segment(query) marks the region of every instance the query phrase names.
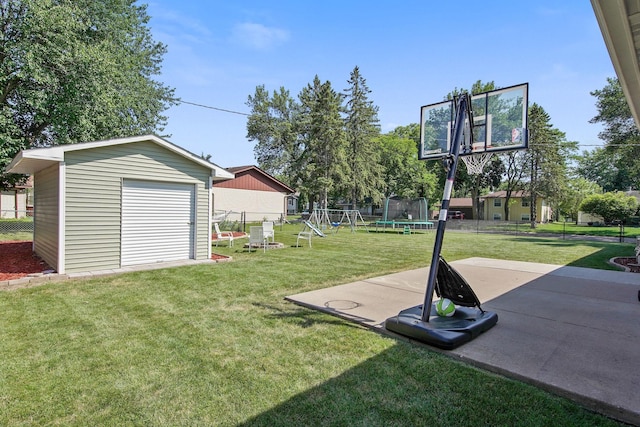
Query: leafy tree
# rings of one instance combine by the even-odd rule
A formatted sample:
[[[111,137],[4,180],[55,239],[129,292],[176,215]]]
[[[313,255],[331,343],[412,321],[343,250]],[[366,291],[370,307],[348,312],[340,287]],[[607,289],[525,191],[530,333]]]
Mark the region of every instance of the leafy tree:
[[[399,137],[393,132],[377,137],[377,145],[381,154],[381,161],[384,171],[384,196],[389,197],[394,195],[406,198],[428,197],[426,195],[433,195],[437,184],[436,176],[425,169],[423,161],[418,160],[417,150],[413,140]]]
[[[284,182],[290,185],[295,184],[295,165],[301,154],[301,149],[297,132],[295,128],[296,115],[301,106],[291,97],[289,91],[282,87],[271,96],[263,85],[257,87],[253,96],[249,96],[246,104],[251,108],[251,113],[247,121],[247,138],[251,141],[255,141],[254,154],[260,167],[272,175],[281,177]]]
[[[299,170],[301,174],[299,180],[301,188],[309,195],[309,199],[311,206],[315,200],[319,200],[321,208],[328,208],[329,194],[345,189],[348,174],[347,149],[341,114],[342,108],[342,96],[333,89],[329,81],[322,83],[316,74],[312,84],[308,84],[301,92],[299,96],[301,108],[298,118],[298,128],[305,147],[299,163]]]
[[[574,219],[574,220],[577,225],[578,215],[582,201],[588,196],[602,193],[602,188],[593,182],[581,177],[569,179],[567,182],[558,206],[559,213],[565,216],[569,216]]]
[[[505,191],[505,202],[504,204],[505,220],[510,220],[510,201],[514,192],[523,190],[524,186],[523,182],[528,170],[528,158],[524,151],[511,151],[503,155],[502,155],[506,165],[505,168],[504,180],[501,186]]]
[[[584,161],[580,162],[578,170],[586,178],[597,182],[607,190],[624,190],[636,186],[640,179],[640,133],[634,120],[618,80],[613,78],[608,78],[606,86],[602,89],[590,93],[597,98],[596,105],[598,113],[590,122],[604,124],[604,129],[599,135],[605,142],[604,149],[596,150],[593,156],[587,156]],[[595,178],[595,174],[603,174]],[[592,169],[593,165],[600,166]]]
[[[429,181],[435,179],[434,185],[420,185],[416,188],[417,192],[417,197],[424,197],[432,201],[436,200],[436,194],[441,193],[441,189],[446,178],[446,172],[439,161],[421,161],[424,171],[420,171],[421,175],[425,173],[429,177]],[[388,135],[413,141],[415,145],[415,153],[418,153],[420,142],[420,124],[416,123],[412,123],[405,126],[399,126],[393,129]]]
[[[382,168],[380,164],[380,153],[373,143],[373,139],[380,134],[379,122],[377,114],[378,109],[368,97],[371,91],[368,87],[357,66],[351,72],[348,82],[349,86],[344,92],[346,103],[345,134],[348,145],[349,167],[349,175],[347,184],[350,194],[352,209],[357,209],[358,201],[368,198],[375,203],[381,201],[382,195],[381,189],[384,184],[382,180]]]
[[[174,103],[173,90],[152,78],[160,73],[160,64],[166,48],[152,39],[146,7],[131,0],[106,0],[98,2],[91,0],[62,1],[50,0],[0,0],[0,26],[3,32],[0,41],[0,168],[4,168],[20,149],[149,133],[161,132],[167,120],[161,113]],[[0,182],[1,187],[10,186],[22,177],[3,175]]]
[[[625,150],[598,147],[589,152],[585,151],[576,160],[575,174],[591,181],[595,182],[606,191],[624,190],[634,186],[633,169],[632,164],[637,160],[629,156],[634,156]]]
[[[630,216],[635,214],[638,208],[638,200],[633,196],[628,196],[621,192],[608,192],[601,195],[597,194],[586,197],[580,205],[580,210],[592,214],[597,215],[602,217],[605,223],[610,223],[615,220],[623,221]]]
[[[398,126],[392,130],[389,134],[401,138],[408,139],[412,140],[415,144],[416,151],[418,150],[420,142],[420,124],[416,123],[412,123],[405,126]]]

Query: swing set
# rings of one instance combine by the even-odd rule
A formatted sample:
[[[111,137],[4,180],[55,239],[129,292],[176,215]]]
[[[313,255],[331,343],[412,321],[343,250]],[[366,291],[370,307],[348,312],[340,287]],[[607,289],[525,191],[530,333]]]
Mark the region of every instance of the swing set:
[[[331,231],[336,234],[342,225],[348,225],[352,233],[355,232],[358,226],[362,226],[367,232],[369,231],[365,222],[359,210],[326,209],[315,208],[309,219],[309,221],[324,232]]]

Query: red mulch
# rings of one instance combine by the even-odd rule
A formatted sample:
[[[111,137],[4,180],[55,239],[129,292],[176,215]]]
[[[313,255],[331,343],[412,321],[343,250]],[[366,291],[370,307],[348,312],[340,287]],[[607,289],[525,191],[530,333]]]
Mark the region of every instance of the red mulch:
[[[47,264],[32,252],[32,241],[7,241],[5,242],[0,242],[0,281],[18,279],[34,273],[41,273],[47,270],[52,270]]]
[[[231,232],[235,240],[235,238],[247,237],[247,233],[241,232]],[[216,233],[212,233],[212,238],[214,241],[218,239],[218,235]],[[226,235],[229,232],[224,232],[222,233]]]
[[[230,258],[227,256],[221,255],[213,253],[212,252],[211,259],[213,260],[217,260]]]
[[[637,259],[634,257],[617,257],[612,260],[614,263],[629,268],[630,272],[640,273],[640,268],[639,268],[635,266],[631,266],[628,264],[637,264]]]

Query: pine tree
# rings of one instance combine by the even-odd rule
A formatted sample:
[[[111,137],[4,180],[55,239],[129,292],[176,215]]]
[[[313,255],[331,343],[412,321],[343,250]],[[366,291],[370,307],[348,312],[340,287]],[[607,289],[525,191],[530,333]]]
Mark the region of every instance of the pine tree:
[[[301,92],[299,96],[301,107],[297,122],[297,128],[303,141],[304,149],[298,164],[300,173],[299,178],[300,186],[308,193],[311,206],[314,200],[319,200],[320,208],[328,208],[328,195],[337,190],[347,175],[346,147],[341,114],[342,106],[342,96],[333,89],[329,81],[322,83],[316,74],[312,84],[307,85]]]
[[[383,192],[384,182],[382,178],[382,167],[380,163],[380,153],[373,141],[380,133],[379,121],[377,115],[378,109],[368,97],[371,91],[368,87],[357,66],[351,72],[348,82],[349,86],[344,92],[346,101],[345,133],[348,146],[349,160],[349,169],[347,185],[351,202],[351,209],[357,209],[359,201],[369,197],[373,204],[381,201]]]
[[[566,141],[565,134],[552,126],[550,122],[550,117],[542,107],[534,103],[529,110],[529,147],[526,153],[530,170],[529,181],[527,185],[530,198],[530,214],[531,228],[535,228],[537,219],[536,205],[538,196],[541,195],[557,205],[563,187],[567,181],[567,164],[568,154],[576,148],[576,143]]]

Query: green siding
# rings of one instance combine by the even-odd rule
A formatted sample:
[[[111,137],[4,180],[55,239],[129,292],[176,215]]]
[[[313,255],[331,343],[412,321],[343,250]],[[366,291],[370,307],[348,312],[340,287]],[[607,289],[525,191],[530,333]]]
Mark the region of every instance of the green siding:
[[[195,259],[206,259],[208,252],[208,191],[207,186],[210,170],[152,142],[135,142],[91,149],[67,152],[65,156],[66,172],[66,253],[66,272],[73,272],[116,268],[120,268],[120,245],[121,191],[122,179],[132,179],[197,184],[196,242]]]
[[[35,208],[34,225],[34,251],[39,256],[52,268],[57,269],[58,265],[58,244],[59,196],[59,165],[57,164],[38,172],[34,176],[34,204]]]

